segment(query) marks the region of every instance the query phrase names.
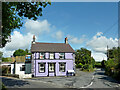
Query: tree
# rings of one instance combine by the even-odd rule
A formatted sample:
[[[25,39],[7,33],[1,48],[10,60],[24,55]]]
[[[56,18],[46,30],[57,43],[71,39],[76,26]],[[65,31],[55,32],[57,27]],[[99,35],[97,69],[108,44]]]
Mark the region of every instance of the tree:
[[[27,52],[21,49],[17,49],[19,50],[16,50],[13,54],[14,57],[19,56],[24,56],[28,53]]]
[[[95,61],[93,57],[91,57],[91,51],[90,51],[85,48],[81,48],[81,49],[76,50],[75,55],[76,56],[75,59],[76,66],[79,68],[82,67],[85,69],[89,69],[87,70],[93,69],[95,65]]]
[[[42,9],[45,8],[48,4],[52,5],[51,4],[50,2],[31,2],[33,3],[27,2],[2,2],[2,27],[3,25],[2,32],[2,46],[4,47],[6,43],[10,41],[9,39],[12,31],[17,28],[20,29],[20,27],[21,27],[23,23],[22,21],[23,17],[25,17],[29,19],[37,20],[38,16],[42,16]]]

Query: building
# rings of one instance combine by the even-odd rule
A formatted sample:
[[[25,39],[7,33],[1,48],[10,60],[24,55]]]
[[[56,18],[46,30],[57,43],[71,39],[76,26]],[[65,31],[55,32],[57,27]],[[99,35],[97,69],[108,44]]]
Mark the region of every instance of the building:
[[[30,55],[25,55],[27,56],[20,56],[12,57],[11,70],[11,74],[14,74],[19,75],[19,78],[31,78],[31,62]]]
[[[35,36],[34,34],[33,39],[31,46],[32,59],[32,63],[31,70],[33,76],[37,77],[40,76],[66,76],[68,70],[74,70],[75,68],[75,64],[74,66],[75,60],[75,56],[74,52],[75,52],[72,48],[68,43],[68,40],[66,36],[65,41],[65,43],[45,43],[35,42]]]

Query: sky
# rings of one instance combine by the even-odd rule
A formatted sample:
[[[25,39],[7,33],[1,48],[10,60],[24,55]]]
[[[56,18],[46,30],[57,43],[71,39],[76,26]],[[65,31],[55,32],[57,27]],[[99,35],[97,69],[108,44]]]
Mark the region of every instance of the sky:
[[[11,42],[7,43],[5,48],[1,49],[0,50],[4,52],[3,55],[4,57],[8,57],[12,55],[14,51],[20,48],[21,49],[30,49],[32,38],[34,34],[36,37],[36,42],[64,43],[64,38],[68,36],[68,42],[72,47],[74,50],[82,48],[82,47],[92,51],[92,57],[97,61],[102,61],[103,59],[107,60],[105,53],[108,45],[109,48],[116,47],[118,46],[118,3],[116,2],[52,2],[52,4],[43,9],[43,16],[38,18],[36,21],[30,20],[26,18],[23,19],[24,24],[23,25],[20,29],[16,29],[12,32],[11,37]]]

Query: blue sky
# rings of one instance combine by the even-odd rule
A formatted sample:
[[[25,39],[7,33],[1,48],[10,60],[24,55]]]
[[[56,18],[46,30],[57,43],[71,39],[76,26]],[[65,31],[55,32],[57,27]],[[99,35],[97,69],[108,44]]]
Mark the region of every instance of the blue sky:
[[[71,46],[75,49],[80,49],[78,48],[84,47],[90,49],[94,54],[93,56],[97,56],[96,54],[104,54],[105,46],[102,46],[107,42],[111,42],[110,45],[116,43],[116,39],[114,39],[118,37],[118,23],[116,23],[118,19],[118,3],[116,2],[113,3],[109,2],[85,2],[86,3],[80,2],[52,2],[52,4],[43,9],[43,16],[38,18],[39,19],[35,22],[38,23],[38,29],[40,24],[41,25],[40,29],[41,31],[37,33],[39,35],[36,35],[38,43],[39,42],[43,42],[62,43],[64,42],[64,38],[67,36],[69,41],[68,41]],[[20,35],[24,37],[28,35],[28,33],[35,34],[37,34],[34,32],[37,32],[36,27],[34,27],[34,21],[26,20],[26,18],[24,18],[23,21],[24,22],[23,26],[20,30],[16,29],[17,33],[19,32]],[[12,34],[14,37],[15,32],[13,32]],[[102,59],[104,56],[106,59],[105,55],[102,55]],[[111,47],[115,46],[117,44],[110,46]],[[110,27],[114,24],[115,24],[112,28]],[[97,46],[94,45],[97,44]],[[23,48],[25,47],[23,46],[22,46]],[[33,31],[28,31],[31,30]],[[105,31],[105,35],[104,33]],[[102,51],[103,49],[103,53]]]

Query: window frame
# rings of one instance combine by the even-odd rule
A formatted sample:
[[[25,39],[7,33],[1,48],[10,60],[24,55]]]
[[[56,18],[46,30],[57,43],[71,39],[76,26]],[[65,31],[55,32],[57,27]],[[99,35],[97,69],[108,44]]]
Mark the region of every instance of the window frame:
[[[46,63],[38,63],[38,72],[40,73],[45,73],[45,68],[46,66],[45,67]],[[40,70],[40,64],[43,64],[43,67],[41,68],[44,68],[44,71],[42,72]]]
[[[25,71],[25,65],[22,65],[22,67],[20,67],[20,71]]]
[[[59,59],[65,59],[65,52],[64,54],[63,52],[64,55],[61,55],[61,53],[59,53]],[[60,58],[60,56],[63,56],[63,58]]]
[[[53,66],[52,65],[53,71],[50,71],[50,68],[49,70],[50,66],[47,67],[49,67],[48,69],[48,70],[50,73],[55,72],[55,63],[49,63],[48,65],[52,64]]]
[[[59,72],[65,72],[66,70],[66,62],[59,62]],[[64,64],[64,71],[61,70],[61,64]]]
[[[51,59],[50,56],[50,54],[53,54],[53,59],[55,59],[55,53],[51,52],[49,54],[49,59]]]
[[[39,55],[39,59],[42,59],[40,60],[45,59],[45,52],[40,52]],[[41,58],[42,55],[44,58]],[[40,54],[43,53],[43,55]]]

